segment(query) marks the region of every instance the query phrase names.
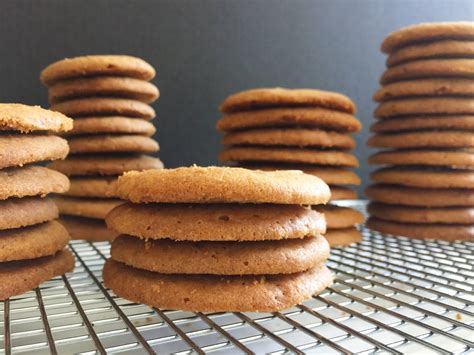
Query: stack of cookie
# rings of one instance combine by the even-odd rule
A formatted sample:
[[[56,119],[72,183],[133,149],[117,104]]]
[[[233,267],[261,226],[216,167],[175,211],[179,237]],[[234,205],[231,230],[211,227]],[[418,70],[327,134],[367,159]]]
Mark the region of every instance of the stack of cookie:
[[[219,108],[225,116],[217,122],[217,129],[226,133],[221,143],[227,147],[219,156],[221,161],[234,163],[252,169],[266,170],[295,169],[319,177],[329,185],[331,190],[331,200],[353,199],[358,198],[355,191],[343,185],[360,185],[360,180],[356,174],[347,168],[358,166],[358,160],[348,151],[355,147],[355,143],[350,133],[360,131],[361,123],[353,116],[356,109],[354,103],[346,96],[332,92],[308,89],[265,88],[245,91],[233,95],[227,98]],[[363,215],[353,209],[331,206],[320,206],[317,210],[326,214],[328,230],[326,236],[332,246],[347,245],[360,240],[361,236],[355,225],[363,222]]]
[[[379,104],[374,114],[378,120],[371,128],[375,134],[368,142],[369,146],[386,149],[371,156],[368,162],[386,166],[375,171],[371,176],[375,183],[367,189],[367,194],[373,201],[369,207],[370,217],[368,227],[382,232],[423,239],[474,240],[474,28],[474,23],[430,23],[411,26],[390,34],[382,44],[382,51],[388,54],[387,68],[380,80],[382,86],[373,97]]]
[[[65,248],[69,240],[69,235],[66,229],[57,221],[58,211],[54,202],[44,196],[50,193],[62,193],[68,190],[69,184],[68,178],[62,174],[44,167],[31,165],[38,162],[65,158],[68,153],[68,145],[64,139],[46,133],[49,132],[64,132],[72,129],[72,120],[62,114],[53,112],[37,107],[15,104],[0,104],[0,301],[35,288],[42,282],[72,270],[74,266],[74,259],[71,253]]]
[[[325,230],[325,221],[321,214],[302,205],[327,203],[330,195],[328,186],[321,179],[295,171],[263,172],[239,168],[192,167],[167,170],[151,170],[143,172],[129,172],[118,179],[119,196],[131,202],[115,208],[106,218],[107,225],[122,235],[112,242],[111,257],[106,263],[103,272],[104,283],[121,297],[160,308],[210,312],[233,311],[277,311],[292,306],[318,293],[332,283],[332,276],[324,264],[329,254],[329,246],[322,234]]]
[[[50,167],[71,176],[71,187],[65,196],[56,199],[63,221],[74,239],[99,240],[112,240],[116,235],[105,227],[104,219],[107,212],[120,203],[115,190],[117,176],[128,170],[140,170],[163,167],[159,159],[143,155],[157,152],[160,146],[150,137],[156,132],[153,124],[149,122],[155,117],[155,112],[149,104],[157,99],[159,95],[158,89],[149,81],[156,75],[153,67],[139,58],[119,55],[96,55],[61,60],[50,65],[41,72],[41,81],[49,88],[49,99],[52,110],[58,111],[74,118],[74,129],[67,135],[71,153],[67,160],[52,163]]]

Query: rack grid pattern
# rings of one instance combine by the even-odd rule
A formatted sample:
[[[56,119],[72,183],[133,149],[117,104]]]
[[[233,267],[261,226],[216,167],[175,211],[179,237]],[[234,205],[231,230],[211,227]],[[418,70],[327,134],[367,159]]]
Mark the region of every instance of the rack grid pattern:
[[[390,353],[457,354],[474,352],[474,242],[450,243],[438,241],[421,241],[381,234],[362,228],[364,238],[361,243],[342,249],[333,249],[328,265],[335,275],[335,283],[318,296],[284,312],[268,314],[246,313],[223,313],[209,314],[162,310],[132,303],[117,297],[102,285],[101,271],[103,263],[109,255],[109,244],[72,241],[70,247],[76,257],[76,268],[74,272],[45,283],[33,291],[0,303],[0,353],[68,354],[73,353],[90,354],[121,353],[133,354],[162,353],[223,353],[227,354],[242,353]],[[365,205],[360,202],[356,205],[362,210]]]

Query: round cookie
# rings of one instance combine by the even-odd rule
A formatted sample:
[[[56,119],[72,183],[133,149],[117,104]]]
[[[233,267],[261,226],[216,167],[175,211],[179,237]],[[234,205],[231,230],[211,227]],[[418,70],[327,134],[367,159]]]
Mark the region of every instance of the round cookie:
[[[41,72],[40,79],[43,84],[50,86],[56,82],[61,80],[81,77],[96,76],[120,76],[131,77],[143,80],[151,80],[156,74],[154,68],[148,63],[140,58],[123,55],[90,55],[71,58],[66,58],[53,63],[48,66]]]
[[[444,224],[437,223],[433,224],[405,223],[387,221],[374,217],[370,217],[365,225],[371,229],[384,233],[413,238],[418,239],[436,240],[457,241],[474,241],[474,225],[468,225]]]
[[[474,115],[452,115],[434,116],[427,115],[423,116],[414,116],[385,119],[375,122],[371,127],[371,131],[379,133],[409,131],[416,131],[426,129],[437,129],[470,130],[474,130]]]
[[[336,247],[342,247],[350,245],[356,243],[360,242],[362,240],[362,236],[360,232],[354,227],[347,227],[349,228],[333,229],[329,229],[324,236],[327,240],[331,248]]]
[[[271,162],[286,163],[307,164],[326,165],[333,166],[354,167],[358,167],[358,159],[353,155],[346,152],[334,150],[320,150],[296,148],[277,148],[255,147],[232,147],[224,150],[219,154],[219,160],[226,162],[234,161],[237,162]]]
[[[369,138],[367,145],[373,147],[396,148],[425,148],[429,147],[436,148],[463,148],[474,147],[474,132],[458,130],[450,130],[436,131],[424,131],[408,132],[385,134],[377,134]]]
[[[107,227],[119,233],[131,235],[145,239],[168,239],[192,241],[253,241],[291,239],[298,239],[322,234],[326,230],[324,218],[317,212],[305,207],[294,205],[277,205],[203,204],[190,205],[174,204],[135,204],[127,203],[116,208],[106,216]]]
[[[330,201],[341,200],[350,200],[357,199],[358,196],[356,191],[350,188],[339,186],[330,185],[331,196]]]
[[[10,229],[24,227],[49,221],[58,218],[58,210],[55,204],[51,199],[43,198],[27,198],[15,199],[16,198],[0,201],[0,230]]]
[[[148,241],[143,241],[137,238],[128,236],[119,236],[112,245],[111,252],[112,259],[135,268],[166,274],[203,274],[226,275],[257,275],[286,274],[302,272],[321,264],[329,257],[329,246],[324,237],[318,236],[301,239],[293,239],[274,241],[270,243],[263,241],[237,242],[194,242],[184,241],[178,242],[167,239]]]
[[[33,259],[45,256],[53,255],[57,252],[65,248],[70,239],[67,231],[58,221],[51,221],[45,223],[27,227],[0,231],[0,263],[18,260]]]
[[[159,151],[159,146],[156,141],[149,137],[137,135],[86,135],[88,136],[72,137],[68,139],[71,154],[96,153],[153,153]]]
[[[85,197],[110,198],[118,198],[116,188],[118,178],[114,176],[115,177],[78,177],[70,179],[70,189],[64,194],[68,196]]]
[[[109,98],[93,97],[91,98],[82,98],[65,101],[51,105],[50,109],[54,111],[59,111],[71,117],[94,116],[111,116],[115,115],[140,118],[150,120],[156,116],[154,109],[147,104],[140,101],[120,98]]]
[[[60,113],[44,109],[39,106],[32,106],[20,104],[0,103],[0,131],[19,131],[25,133],[33,131],[65,132],[71,130],[73,126],[73,121],[68,117]]]
[[[153,84],[146,81],[133,78],[123,77],[101,76],[103,77],[95,77],[66,80],[58,82],[49,88],[48,93],[49,102],[52,104],[72,98],[76,98],[96,96],[119,97],[127,98],[149,103],[155,101],[159,96],[158,88]]]
[[[136,203],[158,202],[163,203],[262,203],[289,204],[315,204],[326,203],[330,196],[329,188],[323,181],[316,177],[304,174],[300,171],[283,171],[269,172],[255,171],[239,168],[213,167],[200,167],[194,166],[185,168],[154,170],[149,170],[141,172],[127,172],[119,178],[117,190],[121,198]]]
[[[73,130],[64,135],[71,136],[90,134],[101,134],[105,133],[116,134],[137,134],[147,136],[152,136],[156,131],[156,130],[153,124],[145,120],[134,118],[115,116],[109,117],[87,117],[75,119]]]
[[[50,168],[59,171],[69,176],[86,176],[90,175],[109,176],[115,176],[127,171],[140,171],[150,169],[163,169],[163,164],[160,159],[153,157],[142,155],[125,155],[115,156],[95,155],[93,156],[70,156],[67,160],[51,162],[48,166]]]
[[[413,150],[400,150],[380,152],[370,156],[368,160],[369,164],[398,165],[403,165],[408,166],[412,165],[427,166],[443,166],[455,169],[474,169],[474,150],[470,150],[466,149],[462,150],[423,150],[415,149]]]
[[[474,207],[442,207],[434,208],[416,207],[392,205],[374,202],[373,202],[368,205],[368,211],[371,215],[381,219],[397,222],[420,223],[441,223],[464,224],[474,224]]]
[[[420,80],[404,81],[392,83],[382,87],[374,94],[373,99],[379,102],[387,101],[393,99],[421,96],[463,96],[474,97],[474,80],[462,79],[422,79]]]
[[[322,147],[335,148],[344,149],[352,149],[356,145],[354,139],[349,135],[331,131],[326,131],[314,129],[300,129],[302,128],[280,129],[271,128],[269,129],[257,129],[228,133],[224,136],[221,142],[224,145],[253,145],[276,146]]]
[[[332,283],[334,277],[324,264],[320,265],[302,273],[284,275],[252,276],[228,276],[224,277],[216,275],[168,275],[135,269],[110,259],[104,264],[103,277],[105,285],[119,296],[137,302],[164,309],[178,309],[186,311],[211,312],[242,312],[247,311],[270,312],[281,310],[299,303],[319,293]]]
[[[38,166],[27,166],[29,167],[17,168],[12,168],[0,170],[0,200],[5,200],[9,198],[15,197],[19,198],[29,196],[44,196],[50,193],[63,193],[69,189],[69,181],[67,177],[60,173],[50,169]]]
[[[59,221],[68,231],[70,235],[72,240],[86,240],[92,242],[107,241],[111,241],[115,239],[118,235],[117,233],[107,228],[104,221],[102,220],[70,216],[64,216],[66,215],[60,217]]]
[[[353,115],[332,110],[316,107],[312,108],[306,107],[304,108],[297,107],[293,108],[260,109],[257,111],[248,111],[229,113],[217,121],[216,127],[220,131],[231,131],[250,128],[301,127],[319,128],[345,132],[358,132],[361,128],[361,123]]]
[[[388,68],[383,74],[380,79],[380,84],[385,85],[393,82],[411,79],[438,77],[447,77],[474,78],[474,60],[470,59],[426,59],[400,64],[396,66]]]
[[[0,301],[5,300],[13,296],[21,294],[35,288],[44,282],[62,274],[73,271],[74,267],[74,258],[72,254],[69,250],[64,250],[55,255],[31,260],[26,260],[0,263]]]
[[[68,197],[56,196],[54,200],[61,214],[75,216],[99,219],[104,219],[105,217],[110,211],[124,202],[118,199],[91,199]]]
[[[382,43],[381,50],[385,53],[390,53],[400,47],[413,43],[425,41],[432,41],[446,39],[471,40],[474,39],[474,24],[471,22],[460,22],[444,22],[422,23],[405,27],[389,34]]]
[[[26,164],[43,161],[60,159],[64,159],[70,151],[66,140],[60,137],[44,135],[0,135],[0,169],[9,167],[22,166]]]
[[[226,98],[220,107],[220,111],[225,113],[275,107],[290,107],[294,106],[313,107],[320,107],[353,114],[356,110],[354,103],[346,96],[339,93],[312,89],[290,89],[278,88],[262,88],[243,91],[232,95]]]
[[[332,205],[320,205],[316,206],[311,207],[320,213],[323,213],[325,217],[328,230],[329,229],[337,229],[353,227],[355,225],[363,223],[365,218],[363,214],[351,208]]]

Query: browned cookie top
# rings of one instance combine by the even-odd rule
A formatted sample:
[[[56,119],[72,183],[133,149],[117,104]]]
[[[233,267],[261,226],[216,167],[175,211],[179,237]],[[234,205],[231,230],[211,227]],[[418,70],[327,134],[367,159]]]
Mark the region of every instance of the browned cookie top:
[[[11,198],[0,202],[0,230],[18,228],[50,221],[58,217],[58,209],[55,203],[51,199],[36,197],[25,197],[23,198]]]
[[[470,148],[474,147],[474,132],[461,130],[444,130],[434,131],[425,131],[405,132],[385,134],[377,134],[368,139],[368,145],[372,147],[399,148],[424,148],[428,147],[451,148]]]
[[[380,120],[374,123],[371,127],[371,132],[380,132],[415,131],[427,129],[449,129],[474,130],[474,115],[425,115],[421,116],[415,116],[395,117],[388,119]]]
[[[138,135],[85,135],[87,136],[72,137],[68,139],[71,154],[108,153],[153,153],[159,151],[159,146],[156,141],[149,137]]]
[[[152,123],[142,119],[117,116],[110,116],[108,117],[87,117],[75,119],[73,130],[64,135],[71,136],[90,134],[102,134],[106,133],[115,134],[135,134],[147,136],[151,136],[157,131]]]
[[[347,228],[364,222],[364,215],[356,210],[347,207],[343,207],[331,205],[326,205],[324,206],[320,205],[311,207],[319,212],[324,214],[326,221],[328,229],[332,229]]]

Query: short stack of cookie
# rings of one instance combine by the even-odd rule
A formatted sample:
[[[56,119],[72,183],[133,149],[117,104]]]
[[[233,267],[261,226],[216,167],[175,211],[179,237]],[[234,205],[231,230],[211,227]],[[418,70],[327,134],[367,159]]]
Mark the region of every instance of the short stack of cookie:
[[[323,235],[326,226],[324,218],[320,213],[301,205],[323,204],[328,201],[330,194],[329,188],[322,180],[298,171],[265,172],[236,168],[210,167],[191,167],[187,168],[152,170],[126,173],[118,179],[118,191],[121,198],[131,201],[112,210],[106,218],[107,226],[122,234],[112,242],[111,259],[107,260],[103,272],[104,284],[121,297],[160,308],[206,312],[245,311],[271,312],[290,307],[320,292],[332,283],[332,275],[324,264],[329,255],[329,246]]]
[[[72,120],[62,114],[46,110],[39,107],[16,104],[0,104],[0,300],[4,300],[35,288],[41,283],[69,271],[74,268],[74,259],[70,251],[65,249],[69,240],[69,235],[66,229],[57,221],[58,211],[54,202],[45,196],[50,193],[64,193],[69,187],[68,178],[62,174],[44,167],[33,165],[34,163],[65,158],[68,153],[68,146],[66,140],[50,134],[72,130]]]
[[[48,87],[50,108],[74,118],[74,128],[67,136],[71,153],[67,160],[52,163],[50,167],[71,176],[71,189],[63,196],[55,199],[60,211],[62,220],[69,230],[73,239],[83,239],[95,241],[112,239],[117,235],[107,229],[104,222],[105,215],[114,207],[121,203],[117,196],[115,189],[117,177],[126,171],[162,168],[160,159],[145,155],[159,151],[158,143],[150,137],[157,131],[150,121],[155,117],[155,112],[149,104],[159,97],[159,90],[150,81],[155,75],[155,70],[151,65],[139,58],[120,55],[93,55],[61,60],[50,65],[41,72],[41,81]]]
[[[385,149],[369,157],[369,163],[385,166],[373,172],[371,176],[375,184],[366,189],[367,195],[373,201],[369,206],[370,217],[368,227],[382,232],[422,239],[465,240],[474,240],[474,23],[454,22],[450,23],[429,23],[410,26],[390,34],[382,44],[382,51],[388,54],[387,67],[380,80],[382,86],[373,97],[379,104],[374,114],[378,121],[371,127],[375,135],[369,139],[369,146]]]
[[[220,110],[224,116],[217,123],[217,129],[226,133],[221,142],[226,147],[219,156],[221,161],[252,169],[267,170],[276,170],[295,169],[319,177],[329,185],[331,190],[331,200],[357,199],[357,195],[354,190],[343,185],[360,185],[360,178],[349,168],[358,166],[358,159],[348,151],[355,147],[355,142],[350,134],[361,130],[361,123],[354,116],[356,108],[353,102],[346,96],[333,92],[309,89],[263,88],[245,91],[230,96],[222,103]],[[348,208],[332,206],[318,206],[318,210],[326,215],[328,229],[326,236],[331,246],[344,246],[358,241],[362,238],[355,226],[364,221],[364,216],[357,211]]]

